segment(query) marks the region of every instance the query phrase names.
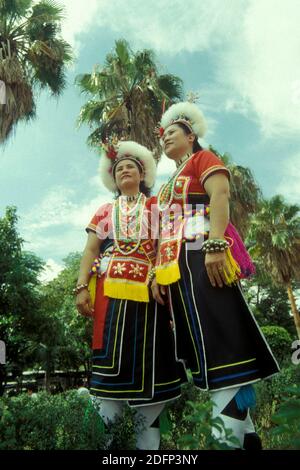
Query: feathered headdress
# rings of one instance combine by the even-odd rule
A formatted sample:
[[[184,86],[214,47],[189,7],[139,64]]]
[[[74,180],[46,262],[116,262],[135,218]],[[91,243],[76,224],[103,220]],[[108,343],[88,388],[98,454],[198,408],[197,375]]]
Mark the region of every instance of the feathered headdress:
[[[129,159],[134,161],[140,167],[144,174],[144,183],[147,188],[150,188],[154,185],[156,173],[156,164],[152,152],[142,145],[132,141],[126,141],[122,140],[118,141],[116,137],[111,138],[102,144],[102,154],[99,169],[102,181],[106,188],[113,192],[117,192],[117,187],[114,175],[114,170],[118,162],[123,159]]]
[[[159,134],[161,138],[164,133],[166,128],[173,124],[178,123],[182,123],[188,127],[191,131],[194,134],[198,137],[202,137],[205,135],[207,128],[205,119],[202,113],[196,104],[187,101],[185,102],[181,102],[171,105],[167,111],[163,113],[161,121],[159,127]]]

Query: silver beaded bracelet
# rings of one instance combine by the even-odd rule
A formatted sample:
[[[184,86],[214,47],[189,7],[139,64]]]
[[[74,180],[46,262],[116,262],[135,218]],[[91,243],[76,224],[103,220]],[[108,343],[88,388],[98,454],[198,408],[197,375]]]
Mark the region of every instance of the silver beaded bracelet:
[[[81,285],[77,285],[72,291],[73,294],[76,295],[81,291],[81,290],[86,289],[88,288],[88,284],[79,284]]]
[[[149,282],[150,282],[155,278],[156,272],[156,268],[154,267],[150,269],[149,274]]]
[[[227,240],[219,239],[209,239],[205,241],[204,242],[202,246],[202,251],[205,253],[214,253],[221,252],[225,251],[226,248],[228,248],[229,244]]]

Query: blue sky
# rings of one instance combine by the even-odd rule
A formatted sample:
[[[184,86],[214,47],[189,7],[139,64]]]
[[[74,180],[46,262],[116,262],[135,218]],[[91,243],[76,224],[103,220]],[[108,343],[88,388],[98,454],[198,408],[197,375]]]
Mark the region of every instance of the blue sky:
[[[84,228],[99,205],[111,197],[103,189],[97,176],[98,156],[85,145],[89,132],[87,128],[76,129],[76,119],[84,99],[74,85],[76,74],[91,72],[93,65],[103,63],[105,56],[113,47],[116,39],[125,38],[134,50],[148,48],[154,49],[162,73],[168,72],[179,76],[184,80],[185,91],[197,92],[200,96],[198,103],[208,122],[208,131],[203,144],[211,144],[221,152],[229,152],[235,162],[251,168],[266,197],[279,193],[283,194],[289,202],[299,202],[300,186],[300,35],[298,21],[300,14],[300,2],[295,0],[212,0],[208,2],[172,0],[153,0],[146,4],[137,0],[85,0],[65,0],[66,18],[63,24],[63,36],[75,48],[76,60],[68,70],[68,85],[62,96],[56,100],[43,91],[37,99],[37,119],[30,123],[18,125],[16,133],[0,151],[0,210],[1,216],[7,205],[15,204],[18,208],[20,233],[25,240],[25,248],[41,256],[48,264],[46,279],[53,277],[62,266],[62,259],[71,251],[81,250],[86,242]],[[161,160],[156,189],[172,170],[172,161]]]

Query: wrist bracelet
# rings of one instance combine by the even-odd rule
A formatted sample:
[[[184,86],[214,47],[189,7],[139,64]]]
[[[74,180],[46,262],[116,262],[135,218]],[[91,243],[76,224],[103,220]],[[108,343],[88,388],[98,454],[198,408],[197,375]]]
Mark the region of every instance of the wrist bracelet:
[[[77,285],[72,291],[73,294],[76,295],[81,291],[85,289],[88,289],[88,284],[79,284],[81,285]]]
[[[227,247],[228,249],[229,244],[227,240],[221,239],[209,239],[205,241],[204,241],[202,245],[202,251],[205,253],[211,253],[224,252]]]
[[[156,272],[155,274],[156,268],[154,267],[150,269],[149,274],[149,281],[151,282],[154,278],[156,274]]]

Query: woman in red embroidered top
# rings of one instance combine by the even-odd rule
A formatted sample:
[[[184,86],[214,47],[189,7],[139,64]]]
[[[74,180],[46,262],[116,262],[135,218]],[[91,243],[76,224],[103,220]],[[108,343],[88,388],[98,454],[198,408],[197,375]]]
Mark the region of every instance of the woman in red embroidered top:
[[[174,342],[167,309],[150,299],[148,286],[156,256],[154,244],[151,238],[149,222],[151,203],[156,202],[156,198],[147,198],[155,180],[156,166],[151,152],[135,142],[121,141],[119,145],[106,145],[104,154],[101,159],[101,174],[103,183],[110,191],[119,193],[114,202],[101,206],[87,227],[88,239],[81,263],[77,289],[77,308],[81,314],[92,315],[92,298],[87,288],[92,261],[101,251],[100,262],[96,261],[92,269],[95,273],[90,282],[90,292],[96,287],[94,311],[93,360],[91,387],[91,394],[100,399],[100,412],[105,422],[120,414],[126,401],[137,409],[136,419],[143,417],[145,429],[137,435],[137,447],[144,449],[157,449],[159,445],[159,429],[157,425],[157,419],[166,401],[179,397],[181,384],[185,379],[185,372],[181,363],[176,361]]]
[[[213,416],[221,416],[226,426],[232,429],[242,448],[260,448],[260,438],[256,435],[249,413],[249,407],[254,405],[255,397],[251,384],[278,372],[278,365],[270,349],[244,299],[239,281],[240,277],[246,277],[254,271],[252,262],[237,232],[229,220],[229,185],[230,173],[219,158],[210,151],[202,149],[196,138],[203,137],[206,127],[203,115],[194,103],[185,102],[172,105],[162,116],[160,133],[163,149],[167,157],[175,161],[177,169],[169,182],[162,186],[158,196],[158,205],[161,217],[160,241],[156,266],[156,278],[152,285],[153,297],[162,304],[167,290],[175,327],[176,345],[176,354],[191,370],[195,385],[201,389],[213,391]],[[215,429],[214,434],[222,440],[222,435]]]

